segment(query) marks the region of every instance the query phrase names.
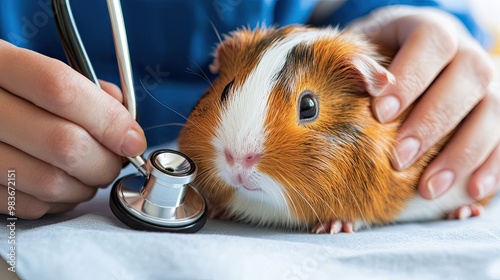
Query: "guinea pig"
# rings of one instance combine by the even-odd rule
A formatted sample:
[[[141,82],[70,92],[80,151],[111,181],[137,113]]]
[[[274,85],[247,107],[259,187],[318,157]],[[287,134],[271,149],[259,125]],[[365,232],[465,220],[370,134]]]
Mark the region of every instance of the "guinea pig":
[[[391,123],[381,124],[374,117],[370,108],[370,91],[379,90],[396,80],[385,67],[391,59],[381,55],[376,46],[354,32],[332,28],[314,28],[295,25],[278,28],[239,29],[227,36],[216,49],[210,70],[219,75],[202,96],[187,120],[179,138],[180,151],[191,157],[198,167],[198,175],[193,184],[206,198],[213,215],[223,213],[231,218],[260,225],[306,230],[321,233],[349,232],[363,228],[398,222],[424,221],[441,218],[460,209],[467,212],[466,216],[477,216],[482,210],[479,204],[466,194],[466,181],[460,182],[444,195],[434,200],[421,199],[416,190],[419,179],[425,167],[440,150],[445,140],[433,147],[412,166],[402,171],[395,171],[392,167],[390,157],[403,116]]]

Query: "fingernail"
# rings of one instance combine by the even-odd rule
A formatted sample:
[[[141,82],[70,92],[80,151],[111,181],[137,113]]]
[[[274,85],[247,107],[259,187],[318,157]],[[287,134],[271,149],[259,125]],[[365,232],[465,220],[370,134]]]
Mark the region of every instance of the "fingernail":
[[[477,200],[482,199],[491,194],[494,190],[496,184],[496,180],[495,176],[491,175],[489,175],[483,179],[479,186],[479,194],[476,198]]]
[[[132,156],[136,156],[142,153],[144,149],[144,135],[134,129],[130,129],[127,133],[123,142],[121,148],[123,155],[131,157]]]
[[[387,96],[379,99],[375,104],[375,113],[378,120],[383,123],[387,122],[391,120],[395,117],[401,106],[399,101],[396,97],[392,96]]]
[[[413,160],[418,153],[420,146],[420,142],[417,138],[409,137],[402,140],[397,146],[394,153],[394,157],[396,161],[396,165],[395,168],[399,170],[406,168]]]
[[[445,170],[447,171],[442,171],[436,174],[429,179],[427,185],[431,198],[432,199],[434,199],[440,196],[446,191],[450,188],[454,181],[454,173],[451,171]]]

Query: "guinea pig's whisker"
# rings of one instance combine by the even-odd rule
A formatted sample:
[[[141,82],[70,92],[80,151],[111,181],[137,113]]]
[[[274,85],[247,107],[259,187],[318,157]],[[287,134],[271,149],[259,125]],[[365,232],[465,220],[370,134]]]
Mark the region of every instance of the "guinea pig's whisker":
[[[323,204],[327,206],[331,211],[334,216],[338,219],[338,217],[335,211],[330,204],[324,198],[324,196],[319,193],[314,193],[318,199],[319,200],[323,202]],[[321,173],[328,168],[323,169],[321,168],[317,168],[320,166],[328,166],[330,165],[325,162],[327,161],[323,161],[324,165],[318,165],[316,168],[316,172],[314,173]],[[308,179],[312,179],[313,181],[313,185],[321,186],[324,182],[316,180],[315,181],[315,177],[311,178]],[[341,206],[342,207],[341,203],[337,196],[336,197],[334,193],[328,191],[328,195],[333,197]],[[326,177],[326,175],[324,176],[320,176],[322,177]]]
[[[296,212],[300,211],[299,210],[299,209],[295,203],[291,198],[289,193],[287,192],[280,192],[280,193],[282,197],[285,201],[288,201],[291,203],[292,209]],[[292,218],[292,216],[290,216],[288,221],[288,225],[292,225],[295,224]],[[300,209],[303,215],[305,214],[303,209]],[[288,200],[287,199],[288,197]]]
[[[285,181],[291,188],[291,189],[297,193],[299,197],[303,199],[303,200],[308,206],[314,214],[320,223],[324,226],[322,221],[318,214],[314,208],[306,198],[305,195],[300,192],[300,190],[295,187],[294,188],[294,184],[292,184],[282,176],[283,179],[285,179]]]
[[[199,184],[204,186],[204,192],[211,194],[210,195],[216,194],[218,193],[213,191],[215,187],[216,183],[211,181],[215,181],[213,177],[212,179],[212,176],[203,176],[200,174],[199,176],[198,174],[198,178],[203,178],[199,183]]]
[[[187,120],[187,117],[183,115],[177,111],[172,107],[164,103],[159,100],[148,91],[144,85],[144,84],[141,79],[140,81],[141,85],[148,95],[160,104],[166,108],[170,110],[184,119]]]
[[[326,171],[324,170],[329,170],[328,172],[335,174],[341,174],[336,168],[335,166],[332,166],[330,162],[329,162],[325,159],[316,159],[321,161],[321,164],[317,164],[316,166],[317,170],[316,169],[317,173],[322,173]],[[333,193],[330,193],[337,202],[342,210],[344,209],[344,206],[339,198]],[[340,158],[340,156],[335,154],[333,151],[329,151],[333,154],[332,158]],[[341,176],[337,176],[344,182],[342,183],[346,184],[345,179]],[[321,182],[314,182],[317,184],[321,184]],[[332,208],[332,212],[336,215],[334,210]],[[327,177],[326,174],[323,176],[319,176],[322,177]]]
[[[264,196],[264,193],[262,192],[260,193],[261,199],[259,199],[260,201],[260,208],[262,212],[262,209],[264,209],[264,207],[263,203],[264,199],[263,200]]]
[[[197,63],[193,61],[193,62],[198,68],[201,72],[202,74],[199,73],[189,68],[186,69],[187,72],[191,74],[193,74],[201,78],[208,83],[211,88],[215,91],[213,84],[203,70]]]
[[[322,195],[318,194],[317,193],[318,198],[324,202],[324,204],[328,206],[332,213],[337,219],[339,218],[335,211],[328,202],[324,199]],[[329,192],[328,195],[331,195],[338,203],[343,210],[343,206],[340,200],[339,199],[333,192]],[[323,182],[317,181],[313,182],[317,185],[319,185],[323,184]],[[318,172],[323,172],[323,171],[318,169]]]
[[[281,180],[283,180],[284,181],[286,185],[291,186],[291,189],[297,193],[298,193],[299,197],[303,199],[308,204],[309,204],[305,198],[299,190],[295,188],[291,182],[282,175],[280,173]],[[290,193],[286,192],[283,193],[288,197],[288,201],[292,204],[293,209],[298,213],[299,209],[302,213],[301,214],[305,216],[305,209],[302,209],[297,207],[297,206],[291,196]],[[314,212],[314,208],[313,210],[310,204],[309,206]]]
[[[280,191],[279,194],[280,194],[282,199],[287,202],[291,204],[291,207],[293,211],[298,213],[299,211],[299,209],[302,213],[302,215],[305,215],[304,210],[297,207],[296,203],[294,201],[291,197],[289,193],[285,191],[284,192]],[[292,216],[289,216],[288,223],[288,225],[295,225],[296,223],[297,222],[293,221]],[[291,185],[290,182],[286,182],[286,184]],[[279,187],[277,186],[276,186],[277,188]],[[283,176],[282,177],[283,179]]]
[[[141,79],[140,82],[143,88],[149,96],[159,103],[161,105],[170,110],[184,119],[188,122],[190,121],[188,118],[177,111],[172,107],[164,103],[159,100],[148,91],[144,85],[144,84]],[[193,125],[202,131],[203,131],[200,126],[199,126],[195,123],[193,123]]]
[[[219,188],[222,180],[218,178],[218,177],[213,174],[209,174],[209,176],[207,176],[207,181],[212,182],[209,185],[210,192]],[[218,193],[220,192],[215,192]]]
[[[143,128],[144,131],[160,128],[170,126],[177,126],[184,127],[185,124],[183,123],[167,123],[165,124],[161,124],[153,126],[147,127],[148,128]]]
[[[296,188],[292,186],[292,189],[296,191],[299,196],[303,199],[312,211],[318,220],[319,223],[324,227],[324,226],[323,222],[318,214],[314,208],[301,192]]]
[[[217,28],[215,24],[210,20],[211,21],[209,21],[212,27],[212,28],[218,39],[220,44],[223,45],[223,41],[221,35],[220,37],[220,33]]]
[[[322,160],[322,165],[318,164],[317,166],[323,166],[326,168],[318,168],[317,171],[319,173],[324,172],[324,170],[330,170],[332,171],[329,171],[334,173],[339,174],[340,172],[330,165],[330,163],[325,160]],[[334,209],[325,201],[321,195],[318,195],[321,200],[329,207],[332,213],[335,217],[337,220],[341,220],[338,216]],[[343,203],[340,200],[334,193],[329,193],[337,202],[339,205],[342,210],[344,207]],[[339,175],[339,177],[347,187],[348,189],[347,183],[343,177]],[[361,208],[360,207],[356,198],[355,199],[356,204],[358,208],[359,209]],[[363,219],[365,222],[365,216],[361,213]],[[316,184],[320,184],[323,182],[315,182]],[[352,196],[352,192],[350,188],[349,191]]]
[[[334,218],[337,220],[341,220],[334,209],[333,208],[325,199],[320,193],[313,193],[315,194],[317,199],[322,202],[322,205],[324,205],[329,208],[332,214],[332,219]],[[327,194],[330,195],[337,201],[341,208],[343,208],[344,207],[336,195],[330,192]],[[315,181],[313,183],[319,186],[325,182]],[[318,218],[319,223],[323,226],[324,226],[323,221],[319,218],[317,214],[316,215]],[[317,172],[320,173],[325,171],[323,170],[318,168]],[[314,211],[313,207],[308,203],[313,211]],[[307,198],[303,197],[304,201],[305,200]],[[299,192],[298,190],[295,191]]]
[[[211,170],[207,169],[200,169],[198,173],[198,177],[202,178],[206,178],[208,181],[208,179],[212,180],[217,178],[216,176],[212,174]],[[203,163],[202,162],[198,160],[199,161],[195,161],[199,164]],[[207,176],[204,174],[208,174],[212,176]],[[213,185],[210,185],[210,187],[213,187]],[[211,178],[212,177],[214,178]]]
[[[368,223],[358,202],[358,200],[357,198],[352,191],[351,188],[347,182],[342,178],[343,181],[346,188],[349,192],[353,198],[357,208],[358,208],[359,212],[364,223],[368,224]]]

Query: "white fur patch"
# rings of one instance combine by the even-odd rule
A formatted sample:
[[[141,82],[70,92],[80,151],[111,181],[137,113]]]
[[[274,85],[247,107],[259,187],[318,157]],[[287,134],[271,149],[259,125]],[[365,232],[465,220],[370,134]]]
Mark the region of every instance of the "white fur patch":
[[[265,226],[266,225],[279,225],[289,227],[293,227],[299,224],[297,221],[290,213],[290,209],[287,204],[287,193],[279,183],[269,176],[263,173],[258,173],[258,179],[259,185],[264,186],[262,191],[249,191],[241,187],[238,188],[229,205],[230,212],[243,221]]]
[[[286,61],[286,57],[290,50],[297,45],[303,43],[309,44],[319,39],[327,37],[335,37],[338,33],[338,29],[328,28],[296,33],[284,38],[270,46],[261,57],[259,62],[249,75],[246,81],[239,87],[232,89],[221,112],[221,120],[216,130],[216,134],[212,142],[217,153],[216,166],[219,176],[231,185],[231,181],[227,171],[231,168],[225,161],[224,149],[230,150],[237,159],[249,153],[261,154],[264,150],[264,146],[266,138],[266,117],[268,113],[268,98],[275,84],[274,77],[283,67]],[[291,224],[296,223],[291,216],[290,208],[287,202],[287,190],[275,180],[259,170],[258,166],[250,171],[252,180],[255,180],[262,191],[249,191],[243,188],[238,189],[228,207],[232,211],[240,215],[245,219],[258,223],[273,224]]]
[[[396,222],[413,222],[434,220],[443,218],[443,215],[455,210],[462,206],[471,204],[475,201],[468,195],[466,190],[469,177],[459,182],[458,182],[443,195],[441,197],[431,200],[427,200],[416,194],[414,198],[410,200],[401,214],[396,218]]]

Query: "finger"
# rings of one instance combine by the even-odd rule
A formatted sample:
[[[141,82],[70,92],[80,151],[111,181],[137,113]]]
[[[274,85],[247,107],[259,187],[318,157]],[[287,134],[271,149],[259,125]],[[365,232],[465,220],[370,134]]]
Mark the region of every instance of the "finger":
[[[19,191],[12,192],[12,188],[8,190],[7,186],[0,185],[0,213],[10,216],[12,214],[19,218],[26,219],[36,219],[41,217],[48,213],[60,213],[68,211],[74,208],[76,204],[53,203],[43,202],[32,196]],[[9,201],[13,201],[16,203],[9,205]],[[8,197],[15,197],[13,199]]]
[[[489,156],[500,142],[500,131],[498,128],[498,121],[500,117],[498,110],[498,101],[492,102],[498,96],[490,94],[486,96],[470,114],[464,121],[437,157],[431,162],[422,175],[419,185],[419,192],[423,198],[432,199],[438,197],[448,190],[455,182],[465,179],[475,170],[484,163],[485,163]]]
[[[57,117],[27,101],[4,91],[0,89],[0,110],[2,114],[0,121],[0,131],[6,131],[10,133],[0,133],[0,141],[14,147],[47,163],[63,170],[71,176],[78,178],[81,182],[87,185],[100,185],[110,182],[118,175],[121,165],[119,156],[110,151],[99,143],[80,126]]]
[[[66,204],[62,203],[58,203],[56,204],[51,204],[50,207],[49,212],[48,210],[47,214],[58,214],[68,212],[72,210],[78,206],[78,204],[70,204],[72,203]]]
[[[101,90],[89,80],[61,62],[22,48],[18,48],[0,40],[0,56],[2,60],[0,64],[0,87],[31,102],[40,107],[54,114],[62,117],[81,126],[106,147],[118,154],[128,156],[136,156],[142,153],[146,147],[146,142],[143,131],[124,107],[115,99]]]
[[[123,95],[119,87],[113,83],[108,82],[103,80],[99,80],[99,85],[100,83],[101,88],[109,94],[119,102],[123,104]]]
[[[395,169],[400,170],[405,168],[411,164],[436,143],[450,133],[484,96],[488,90],[488,84],[491,84],[493,70],[485,64],[487,58],[472,55],[473,51],[462,50],[445,70],[414,107],[400,129],[397,139],[398,144],[395,149],[393,157],[393,165]]]
[[[126,168],[131,162],[128,158],[124,157],[121,158],[122,166],[121,165],[122,169]]]
[[[58,168],[41,161],[26,154],[21,151],[3,143],[0,143],[0,153],[3,159],[0,163],[0,170],[6,174],[8,170],[13,170],[15,177],[15,181],[10,181],[7,176],[0,176],[0,185],[8,186],[9,181],[17,190],[35,197],[42,201],[54,203],[78,203],[89,200],[94,196],[97,190],[96,188],[85,185],[75,178],[70,176],[65,172]]]
[[[458,45],[456,35],[449,31],[447,27],[419,16],[410,16],[404,18],[406,24],[399,24],[397,23],[387,26],[396,30],[387,30],[387,34],[391,34],[396,38],[386,38],[386,40],[395,41],[399,42],[400,48],[391,63],[388,69],[395,77],[396,83],[388,85],[385,89],[380,92],[374,92],[370,94],[378,97],[373,99],[372,107],[375,115],[379,121],[383,123],[392,121],[396,117],[418,98],[429,86],[455,55]]]
[[[471,177],[470,182],[468,188],[469,195],[475,199],[480,200],[485,198],[495,193],[499,189],[500,185],[500,143],[491,154],[482,166],[481,166],[475,171]]]

